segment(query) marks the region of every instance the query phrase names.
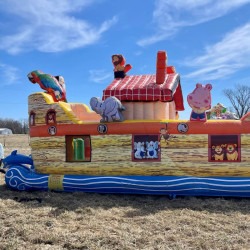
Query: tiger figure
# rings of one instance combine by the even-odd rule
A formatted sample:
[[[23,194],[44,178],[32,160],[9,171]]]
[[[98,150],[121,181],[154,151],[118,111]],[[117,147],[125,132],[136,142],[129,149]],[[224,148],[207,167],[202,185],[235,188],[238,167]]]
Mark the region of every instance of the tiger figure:
[[[90,101],[90,105],[93,111],[94,111],[102,116],[102,119],[99,121],[102,122],[120,122],[124,121],[124,117],[122,113],[125,109],[125,107],[121,104],[120,100],[113,96],[112,96],[110,97],[109,97],[103,101],[100,98],[96,97],[92,97]]]

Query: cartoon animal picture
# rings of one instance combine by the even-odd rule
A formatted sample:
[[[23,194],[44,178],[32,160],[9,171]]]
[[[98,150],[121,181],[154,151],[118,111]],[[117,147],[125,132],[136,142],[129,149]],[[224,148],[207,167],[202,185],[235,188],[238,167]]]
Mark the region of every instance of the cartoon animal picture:
[[[239,120],[239,116],[238,118],[237,115],[229,110],[222,104],[220,103],[218,103],[210,109],[207,113],[208,120],[209,119],[213,120],[218,119],[235,120]]]
[[[211,107],[211,94],[210,94],[212,87],[212,85],[210,84],[203,85],[197,82],[195,90],[187,96],[187,101],[189,105],[192,109],[191,115],[190,117],[190,121],[205,121],[207,120],[206,115],[206,110],[209,110]]]
[[[99,121],[102,122],[120,122],[124,121],[124,117],[122,113],[125,109],[125,107],[121,104],[120,100],[113,96],[112,96],[110,97],[109,97],[103,101],[100,98],[96,97],[92,97],[90,101],[90,105],[93,111],[94,110],[98,115],[99,113],[102,117],[103,118]]]
[[[159,136],[158,134],[152,135],[142,135],[138,134],[140,135],[135,135],[133,136],[132,153],[132,160],[145,162],[160,161],[161,159],[161,144],[159,140]]]
[[[144,142],[135,142],[134,144],[135,152],[134,157],[137,159],[142,159],[146,157],[146,153],[144,145]]]
[[[59,82],[54,76],[47,74],[46,74],[39,70],[35,70],[31,72],[27,75],[27,76],[30,82],[34,83],[32,84],[38,83],[39,85],[42,89],[46,90],[46,92],[52,96],[54,101],[56,102],[61,101],[67,101],[66,98],[66,93],[65,89],[63,89]]]
[[[127,75],[125,74],[133,67],[129,64],[127,64],[125,65],[126,62],[124,56],[120,54],[114,54],[116,55],[112,55],[112,61],[114,68],[114,78],[123,78]]]
[[[155,144],[155,142],[151,141],[147,143],[147,158],[153,158],[151,159],[156,158],[158,158],[158,156],[157,152],[158,148],[158,144]],[[156,148],[157,146],[157,149]]]
[[[56,115],[55,111],[51,111],[49,112],[48,112],[46,117],[47,123],[48,124],[52,124],[56,123]]]
[[[226,145],[226,154],[227,160],[234,161],[238,160],[238,157],[237,144],[230,143]]]
[[[215,106],[211,108],[210,112],[216,114],[214,115],[218,118],[221,118],[222,114],[226,112],[226,109],[223,104],[219,103],[218,102],[216,106],[215,104]]]
[[[226,145],[225,144],[221,144],[219,145],[213,145],[212,148],[213,153],[212,154],[212,159],[213,157],[215,161],[221,161],[219,160],[223,161],[224,159],[225,149]]]
[[[189,128],[188,124],[184,123],[179,123],[177,127],[178,132],[183,133],[183,134],[187,132]]]
[[[167,144],[171,139],[172,138],[177,138],[177,136],[171,135],[170,134],[166,128],[161,128],[160,131],[160,140],[163,139],[164,139]]]

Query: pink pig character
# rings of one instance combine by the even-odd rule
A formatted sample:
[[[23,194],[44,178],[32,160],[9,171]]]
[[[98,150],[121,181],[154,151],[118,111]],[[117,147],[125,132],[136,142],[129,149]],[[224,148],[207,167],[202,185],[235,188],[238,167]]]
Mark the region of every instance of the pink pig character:
[[[189,105],[192,109],[191,115],[190,117],[190,121],[206,121],[206,110],[210,109],[211,107],[211,96],[210,92],[212,88],[212,85],[210,84],[206,84],[205,86],[197,82],[195,90],[187,96],[187,101]]]

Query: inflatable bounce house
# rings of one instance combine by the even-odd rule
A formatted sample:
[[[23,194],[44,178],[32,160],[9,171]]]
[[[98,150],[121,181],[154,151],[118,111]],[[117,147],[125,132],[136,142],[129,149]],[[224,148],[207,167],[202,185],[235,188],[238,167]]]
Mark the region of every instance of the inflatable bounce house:
[[[20,155],[15,151],[3,160],[7,171],[5,177],[7,186],[12,189],[28,191],[35,190],[49,190],[71,192],[76,191],[106,193],[123,193],[167,195],[174,197],[178,195],[250,197],[250,112],[240,119],[208,119],[208,113],[218,115],[215,110],[211,108],[211,97],[212,85],[197,83],[192,93],[187,96],[187,101],[192,110],[189,120],[178,120],[178,112],[184,110],[182,89],[179,75],[173,66],[168,66],[166,52],[158,51],[155,74],[141,75],[126,75],[132,66],[126,63],[123,55],[112,55],[112,61],[114,68],[114,79],[103,91],[102,98],[94,97],[90,98],[90,109],[86,104],[67,103],[64,80],[62,76],[55,77],[36,70],[28,74],[28,79],[33,83],[38,83],[46,92],[32,94],[28,97],[31,156]]]

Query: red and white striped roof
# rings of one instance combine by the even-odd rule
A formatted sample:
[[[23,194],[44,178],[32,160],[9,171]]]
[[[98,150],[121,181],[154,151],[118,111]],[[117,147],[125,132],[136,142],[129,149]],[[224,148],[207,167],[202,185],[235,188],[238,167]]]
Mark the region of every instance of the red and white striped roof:
[[[143,75],[127,76],[124,78],[114,79],[110,85],[103,91],[103,101],[108,97],[113,96],[117,97],[121,101],[158,101],[165,102],[176,101],[175,95],[177,95],[178,102],[176,106],[176,110],[184,110],[182,94],[180,84],[180,79],[179,74],[175,73],[170,74],[166,74],[165,81],[161,84],[156,84],[156,75]]]
[[[163,84],[156,84],[156,75],[149,75],[127,76],[124,78],[114,79],[112,83],[104,90],[103,95],[103,100],[110,96],[116,96],[119,100],[124,101],[160,101],[165,102],[173,100],[173,93],[176,89],[179,83],[179,78],[178,74],[171,74],[167,75]]]

